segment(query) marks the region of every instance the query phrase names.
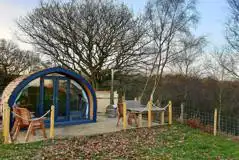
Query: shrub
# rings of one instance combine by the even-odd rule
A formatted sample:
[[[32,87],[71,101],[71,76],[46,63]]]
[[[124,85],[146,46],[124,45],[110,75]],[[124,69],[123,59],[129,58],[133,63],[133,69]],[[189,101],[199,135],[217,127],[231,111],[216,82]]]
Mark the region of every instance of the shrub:
[[[201,128],[200,119],[196,118],[197,119],[188,119],[186,122],[186,124],[192,128]]]

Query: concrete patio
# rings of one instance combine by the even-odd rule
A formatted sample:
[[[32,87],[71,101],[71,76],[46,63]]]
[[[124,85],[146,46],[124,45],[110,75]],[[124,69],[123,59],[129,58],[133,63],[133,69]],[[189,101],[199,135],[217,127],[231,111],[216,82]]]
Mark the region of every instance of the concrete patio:
[[[97,121],[96,123],[92,123],[76,125],[64,126],[59,126],[55,127],[55,138],[60,138],[77,136],[88,135],[92,135],[106,133],[119,131],[123,129],[122,122],[122,120],[119,127],[116,126],[117,120],[117,118],[108,118],[103,114],[98,114]],[[44,139],[42,135],[41,130],[36,130],[36,136],[30,135],[29,142],[39,141]],[[26,131],[21,131],[19,134],[15,143],[25,143],[25,141]],[[147,122],[146,120],[142,120],[142,127],[147,127]],[[137,127],[135,125],[131,126],[128,125],[127,128],[128,129]],[[49,128],[46,129],[47,135],[49,138]],[[152,123],[152,126],[160,125],[158,123]]]

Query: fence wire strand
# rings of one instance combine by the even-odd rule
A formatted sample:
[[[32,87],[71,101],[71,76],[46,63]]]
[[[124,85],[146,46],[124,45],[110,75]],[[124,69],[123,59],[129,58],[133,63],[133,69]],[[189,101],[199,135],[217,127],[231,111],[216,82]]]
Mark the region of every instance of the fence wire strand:
[[[183,110],[183,122],[188,125],[195,126],[193,127],[198,128],[207,132],[213,133],[214,117],[214,112],[213,110],[206,112],[201,111],[198,109],[188,108],[184,108]],[[218,135],[239,136],[239,121],[238,117],[228,116],[223,115],[218,113],[217,118],[217,135]],[[182,119],[182,117],[180,117],[181,113],[181,107],[179,106],[174,106],[173,109],[173,116],[174,120],[178,120]]]

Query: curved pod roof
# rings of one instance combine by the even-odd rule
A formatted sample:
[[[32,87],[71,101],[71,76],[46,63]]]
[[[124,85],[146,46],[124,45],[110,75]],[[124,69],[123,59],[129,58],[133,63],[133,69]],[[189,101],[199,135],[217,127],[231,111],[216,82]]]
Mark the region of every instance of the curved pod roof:
[[[27,76],[22,76],[16,79],[9,83],[7,87],[4,90],[2,96],[2,104],[9,103],[7,104],[11,107],[13,106],[18,95],[21,91],[26,86],[32,81],[43,76],[48,75],[46,74],[56,73],[67,76],[68,77],[74,80],[81,85],[81,86],[87,94],[89,101],[90,108],[91,108],[90,113],[94,121],[96,121],[97,104],[96,99],[96,95],[94,90],[88,81],[87,81],[80,75],[70,70],[65,69],[60,67],[53,67],[55,68],[50,68],[31,74]],[[2,109],[1,107],[1,111],[2,113]]]

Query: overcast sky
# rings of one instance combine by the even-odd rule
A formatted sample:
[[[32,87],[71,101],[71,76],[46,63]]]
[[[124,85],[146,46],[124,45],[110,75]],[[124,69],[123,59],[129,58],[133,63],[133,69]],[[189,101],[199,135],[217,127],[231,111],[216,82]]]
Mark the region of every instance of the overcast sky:
[[[210,43],[208,47],[209,49],[213,49],[215,47],[219,47],[225,44],[224,32],[225,32],[224,26],[227,17],[229,13],[227,4],[225,0],[198,0],[198,4],[197,8],[200,14],[200,21],[198,27],[193,31],[197,35],[205,35]],[[0,38],[4,38],[7,39],[12,40],[18,43],[22,49],[30,49],[31,47],[25,44],[19,42],[16,37],[17,28],[15,22],[20,16],[24,16],[39,4],[39,0],[0,0]],[[137,13],[143,12],[145,4],[148,1],[144,0],[120,0],[128,5],[132,9]]]

